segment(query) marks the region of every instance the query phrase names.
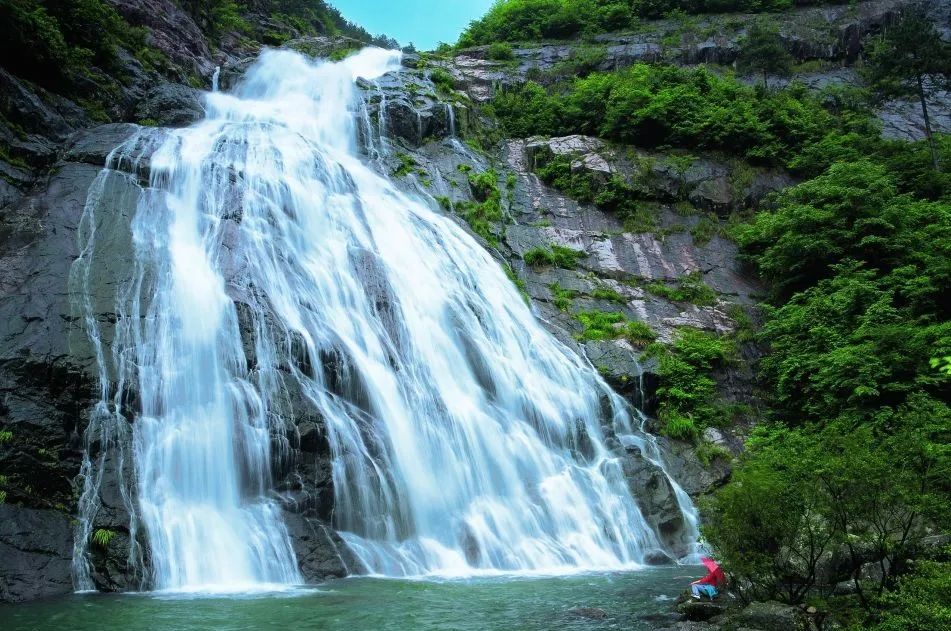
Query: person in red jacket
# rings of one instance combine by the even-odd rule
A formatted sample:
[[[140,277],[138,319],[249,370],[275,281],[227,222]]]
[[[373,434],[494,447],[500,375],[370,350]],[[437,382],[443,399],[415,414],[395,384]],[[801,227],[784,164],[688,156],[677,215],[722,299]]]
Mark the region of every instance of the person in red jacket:
[[[706,595],[711,600],[717,596],[719,592],[726,584],[726,577],[723,571],[717,563],[712,559],[708,557],[701,557],[702,564],[708,569],[708,574],[703,578],[691,583],[692,597],[700,599],[702,595]]]

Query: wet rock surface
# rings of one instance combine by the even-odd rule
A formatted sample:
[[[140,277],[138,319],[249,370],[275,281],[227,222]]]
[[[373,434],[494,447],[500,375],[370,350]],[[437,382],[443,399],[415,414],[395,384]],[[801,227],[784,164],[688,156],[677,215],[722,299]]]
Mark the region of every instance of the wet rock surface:
[[[683,515],[678,505],[673,486],[662,469],[650,462],[637,449],[627,449],[627,456],[623,462],[624,474],[632,493],[649,524],[659,537],[664,547],[664,551],[671,555],[667,560],[663,559],[663,555],[657,555],[651,560],[656,564],[673,561],[687,553],[689,543],[684,536],[686,526]]]
[[[705,622],[724,614],[729,610],[729,602],[722,596],[714,600],[710,600],[705,598],[697,599],[691,596],[683,598],[677,607],[678,612],[690,621],[697,622]]]
[[[296,513],[285,513],[284,521],[289,533],[302,575],[307,582],[314,583],[333,578],[338,578],[363,571],[361,564],[334,530],[325,522]]]
[[[67,514],[53,510],[32,509],[0,503],[0,601],[17,602],[72,592],[71,566],[72,550],[72,531]]]
[[[203,118],[205,113],[203,92],[189,86],[171,83],[163,83],[151,89],[138,104],[135,111],[135,116],[139,122],[148,121],[150,125],[169,127],[187,126]]]

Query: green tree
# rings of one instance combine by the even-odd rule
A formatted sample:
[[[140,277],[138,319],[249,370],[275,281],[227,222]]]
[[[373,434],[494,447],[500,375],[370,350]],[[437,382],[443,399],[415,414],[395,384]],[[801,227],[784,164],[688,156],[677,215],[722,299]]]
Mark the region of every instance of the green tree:
[[[871,631],[928,631],[951,628],[951,561],[946,560],[951,554],[951,550],[945,550],[943,561],[921,561],[915,564],[914,572],[900,581],[897,590],[884,599],[885,613],[880,623],[872,628]]]
[[[915,97],[919,100],[924,121],[926,136],[930,145],[934,170],[940,170],[939,157],[931,124],[927,100],[934,92],[947,86],[951,73],[951,44],[942,40],[934,25],[923,12],[916,10],[905,13],[897,23],[886,30],[884,34],[872,42],[868,56],[868,79],[881,97]]]
[[[798,430],[788,430],[780,426],[765,426],[757,429],[749,441],[741,464],[734,472],[730,484],[718,491],[705,507],[706,518],[702,531],[705,539],[712,546],[736,585],[744,587],[737,592],[746,600],[780,600],[790,603],[800,603],[817,584],[820,562],[837,541],[835,525],[828,515],[828,500],[813,474],[820,461],[816,439]]]
[[[740,47],[737,64],[741,72],[761,73],[763,80],[763,86],[768,89],[768,76],[772,75],[785,77],[790,75],[793,61],[792,57],[786,50],[781,40],[778,27],[774,24],[758,19],[750,28],[747,34],[739,43]]]

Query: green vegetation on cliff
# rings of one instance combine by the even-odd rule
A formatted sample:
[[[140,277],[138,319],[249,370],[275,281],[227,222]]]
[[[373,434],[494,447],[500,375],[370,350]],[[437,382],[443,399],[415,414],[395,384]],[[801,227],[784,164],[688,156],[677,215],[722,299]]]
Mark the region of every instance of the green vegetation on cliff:
[[[459,39],[459,46],[465,47],[502,41],[517,42],[544,39],[565,39],[578,36],[636,28],[640,19],[653,19],[679,13],[695,14],[733,12],[760,12],[781,11],[800,6],[825,4],[824,0],[498,0],[485,16],[471,23]]]
[[[179,0],[179,4],[186,10],[205,33],[215,36],[231,31],[246,34],[254,33],[256,24],[265,23],[269,25],[257,34],[263,42],[272,45],[279,45],[291,37],[317,34],[346,36],[363,43],[371,43],[387,47],[396,46],[395,42],[384,36],[373,37],[363,28],[346,20],[336,8],[324,0]],[[248,19],[252,16],[265,19]]]
[[[671,146],[723,151],[743,157],[754,163],[785,166],[805,175],[818,174],[841,154],[865,155],[871,150],[903,152],[879,140],[868,114],[853,104],[840,102],[797,85],[781,91],[767,91],[747,86],[730,76],[721,75],[704,68],[686,69],[660,65],[636,64],[621,71],[594,74],[549,88],[532,82],[499,94],[492,102],[492,110],[500,119],[507,134],[516,137],[539,135],[559,136],[580,133],[647,147]]]
[[[688,327],[680,329],[671,347],[655,344],[648,348],[648,355],[658,358],[660,383],[657,393],[658,401],[658,416],[663,433],[673,438],[688,440],[696,439],[705,428],[721,425],[727,415],[723,406],[717,400],[716,383],[711,373],[730,361],[734,353],[734,346],[730,339]]]
[[[951,282],[951,208],[946,189],[934,201],[901,191],[900,182],[909,175],[893,162],[864,160],[836,162],[821,175],[782,193],[774,210],[762,212],[737,234],[749,259],[774,288],[761,337],[771,350],[761,363],[761,374],[772,409],[771,419],[758,428],[731,483],[711,500],[705,536],[754,598],[779,598],[790,602],[829,597],[833,586],[819,580],[830,553],[845,557],[855,604],[863,611],[864,625],[876,621],[881,605],[901,597],[887,595],[915,558],[932,554],[922,543],[928,534],[951,529],[951,411],[949,407],[949,376],[931,366],[931,358],[951,353],[951,327],[947,289]],[[891,628],[907,613],[888,610],[881,628]],[[861,568],[872,561],[882,569],[871,576]],[[936,602],[923,602],[918,607],[939,607]]]
[[[4,69],[19,77],[77,102],[95,119],[106,120],[115,116],[122,89],[141,68],[177,81],[203,85],[205,80],[195,76],[193,68],[177,68],[150,39],[148,27],[132,25],[108,0],[0,0],[0,58]],[[240,39],[278,45],[293,37],[318,34],[344,35],[360,42],[395,47],[396,42],[383,36],[374,37],[361,28],[346,21],[336,9],[321,0],[181,0],[178,4],[194,19],[211,48],[218,46],[225,35],[234,34]]]
[[[927,115],[927,90],[943,85],[951,65],[947,46],[916,12],[907,12],[899,23],[865,43],[870,90],[833,84],[817,91],[795,81],[783,89],[744,85],[729,70],[637,64],[622,70],[573,77],[557,71],[499,92],[490,106],[507,134],[515,137],[585,135],[662,151],[704,150],[731,154],[750,163],[786,169],[801,183],[773,196],[744,224],[729,227],[747,262],[772,287],[758,336],[748,324],[731,339],[682,328],[671,345],[651,344],[647,351],[658,360],[660,430],[672,437],[695,439],[703,430],[729,421],[730,405],[719,399],[714,373],[732,361],[736,343],[757,338],[767,355],[757,365],[765,412],[729,482],[706,503],[704,537],[724,563],[744,598],[810,602],[855,628],[926,629],[948,626],[949,553],[927,539],[951,530],[951,374],[942,368],[951,353],[948,289],[951,285],[951,173],[951,137],[928,130],[926,140],[911,143],[882,139],[873,96],[904,95],[919,101]],[[641,3],[588,2],[582,22],[562,18],[583,3],[504,1],[468,30],[461,43],[562,37],[627,26],[604,26],[609,6],[633,9]],[[636,207],[637,182],[618,186],[571,168],[571,158],[554,156],[535,164],[539,177],[573,197],[614,211]],[[742,67],[761,76],[783,75],[791,70],[775,29],[764,25],[743,41]],[[618,323],[587,317],[588,337],[614,336]],[[689,299],[684,288],[658,284],[646,289],[671,300]],[[727,7],[753,11],[785,8],[765,4]],[[904,42],[915,35],[928,45]]]
[[[116,70],[118,50],[124,48],[133,52],[145,51],[145,30],[130,27],[111,5],[101,0],[0,0],[0,55],[7,70],[46,87],[55,89],[68,84],[75,85],[88,77],[93,66],[106,70]]]

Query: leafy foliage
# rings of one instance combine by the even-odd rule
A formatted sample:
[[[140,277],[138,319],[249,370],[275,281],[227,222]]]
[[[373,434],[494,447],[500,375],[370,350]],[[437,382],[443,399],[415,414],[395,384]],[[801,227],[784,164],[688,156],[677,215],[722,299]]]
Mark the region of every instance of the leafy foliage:
[[[511,45],[504,42],[494,42],[487,48],[487,56],[489,59],[503,61],[514,59],[514,53]]]
[[[561,311],[567,312],[571,307],[573,301],[578,295],[577,291],[564,288],[557,283],[554,283],[549,286],[552,296],[552,304]]]
[[[780,299],[790,295],[789,301],[772,310],[763,334],[771,341],[773,353],[763,361],[763,374],[774,388],[776,402],[800,420],[820,421],[844,415],[860,420],[889,417],[888,411],[915,393],[937,394],[948,383],[929,366],[930,357],[951,353],[951,332],[946,294],[951,278],[951,204],[941,201],[925,201],[897,193],[893,178],[883,167],[864,162],[835,165],[825,175],[786,191],[776,212],[761,213],[746,231],[740,231],[740,240],[765,277],[773,281]]]
[[[817,98],[802,88],[766,93],[744,85],[729,76],[719,76],[703,68],[687,69],[636,63],[628,69],[609,73],[595,73],[552,89],[530,82],[497,95],[491,106],[509,136],[588,134],[642,146],[687,146],[698,149],[721,150],[764,164],[787,164],[802,169],[811,165],[794,165],[791,160],[805,147],[820,143],[829,130],[837,127],[836,118],[824,108]]]
[[[562,154],[537,159],[536,171],[540,178],[576,200],[587,203],[593,203],[602,209],[616,214],[622,222],[626,230],[632,232],[649,232],[655,228],[655,217],[638,201],[643,197],[638,189],[617,176],[604,180],[589,172],[571,169],[572,157]]]
[[[474,202],[461,202],[456,205],[456,209],[469,224],[473,231],[480,235],[491,245],[497,245],[497,240],[492,230],[491,224],[501,221],[503,217],[501,202],[502,198],[498,185],[498,174],[493,168],[480,173],[468,173],[468,180],[470,188],[475,198]]]
[[[0,0],[0,54],[7,69],[16,74],[50,88],[59,88],[75,84],[88,74],[90,66],[94,65],[107,70],[115,67],[119,47],[135,52],[144,46],[144,31],[128,25],[111,5],[101,0]]]
[[[454,89],[454,81],[451,74],[442,68],[436,68],[430,71],[429,77],[432,82],[437,88],[437,90],[447,94],[451,93]]]
[[[869,621],[874,619],[880,602],[888,607],[879,628],[926,628],[947,613],[932,594],[919,606],[906,597],[948,579],[946,564],[934,576],[906,579],[909,591],[889,594],[931,527],[945,532],[951,525],[951,413],[948,404],[948,374],[933,367],[931,359],[951,354],[951,327],[946,289],[951,281],[951,208],[942,184],[930,200],[904,191],[911,170],[907,161],[884,151],[875,160],[849,159],[832,164],[826,172],[778,195],[774,210],[763,211],[736,234],[749,260],[775,288],[761,336],[772,348],[760,364],[763,383],[770,395],[775,423],[758,431],[734,477],[709,506],[710,521],[704,533],[732,571],[750,586],[750,596],[798,602],[815,591],[830,590],[836,580],[850,580]],[[819,582],[820,556],[832,550],[848,559],[846,575]],[[863,578],[860,567],[870,558],[882,561],[880,579]]]
[[[394,49],[398,43],[384,35],[373,36],[361,27],[346,20],[336,8],[324,0],[181,0],[181,4],[204,32],[215,37],[230,31],[246,34],[253,33],[252,23],[246,17],[253,13],[269,17],[269,24],[281,30],[266,29],[259,35],[266,44],[279,45],[294,33],[301,35],[312,35],[321,34],[346,36],[363,43]]]
[[[656,333],[645,323],[637,321],[628,321],[622,312],[587,311],[578,313],[576,317],[583,327],[582,331],[577,338],[582,341],[605,340],[623,338],[636,346],[646,346],[656,339]]]
[[[884,599],[885,612],[881,621],[876,625],[871,627],[871,631],[927,631],[951,628],[951,562],[926,560],[915,563],[913,572],[899,581],[897,589]]]
[[[688,439],[696,438],[704,428],[721,425],[726,415],[717,403],[716,384],[711,375],[716,368],[723,366],[731,360],[734,350],[732,340],[686,326],[680,330],[671,348],[655,343],[648,348],[648,353],[657,358],[660,384],[656,393],[659,401],[658,414],[662,431],[673,438]]]
[[[934,451],[928,436],[948,423],[947,411],[941,413],[933,401],[915,401],[903,409],[891,435],[881,436],[868,427],[832,423],[821,428],[788,429],[780,424],[759,428],[747,445],[747,451],[730,484],[718,492],[710,506],[704,534],[736,578],[748,587],[747,597],[798,603],[815,590],[830,592],[836,580],[850,580],[868,607],[895,580],[925,532],[922,517],[942,519],[947,508],[948,449]],[[820,563],[835,549],[852,561],[843,574],[820,583]],[[869,555],[883,559],[881,579],[869,581],[861,579],[861,565]],[[939,417],[927,421],[921,413],[939,412]]]

